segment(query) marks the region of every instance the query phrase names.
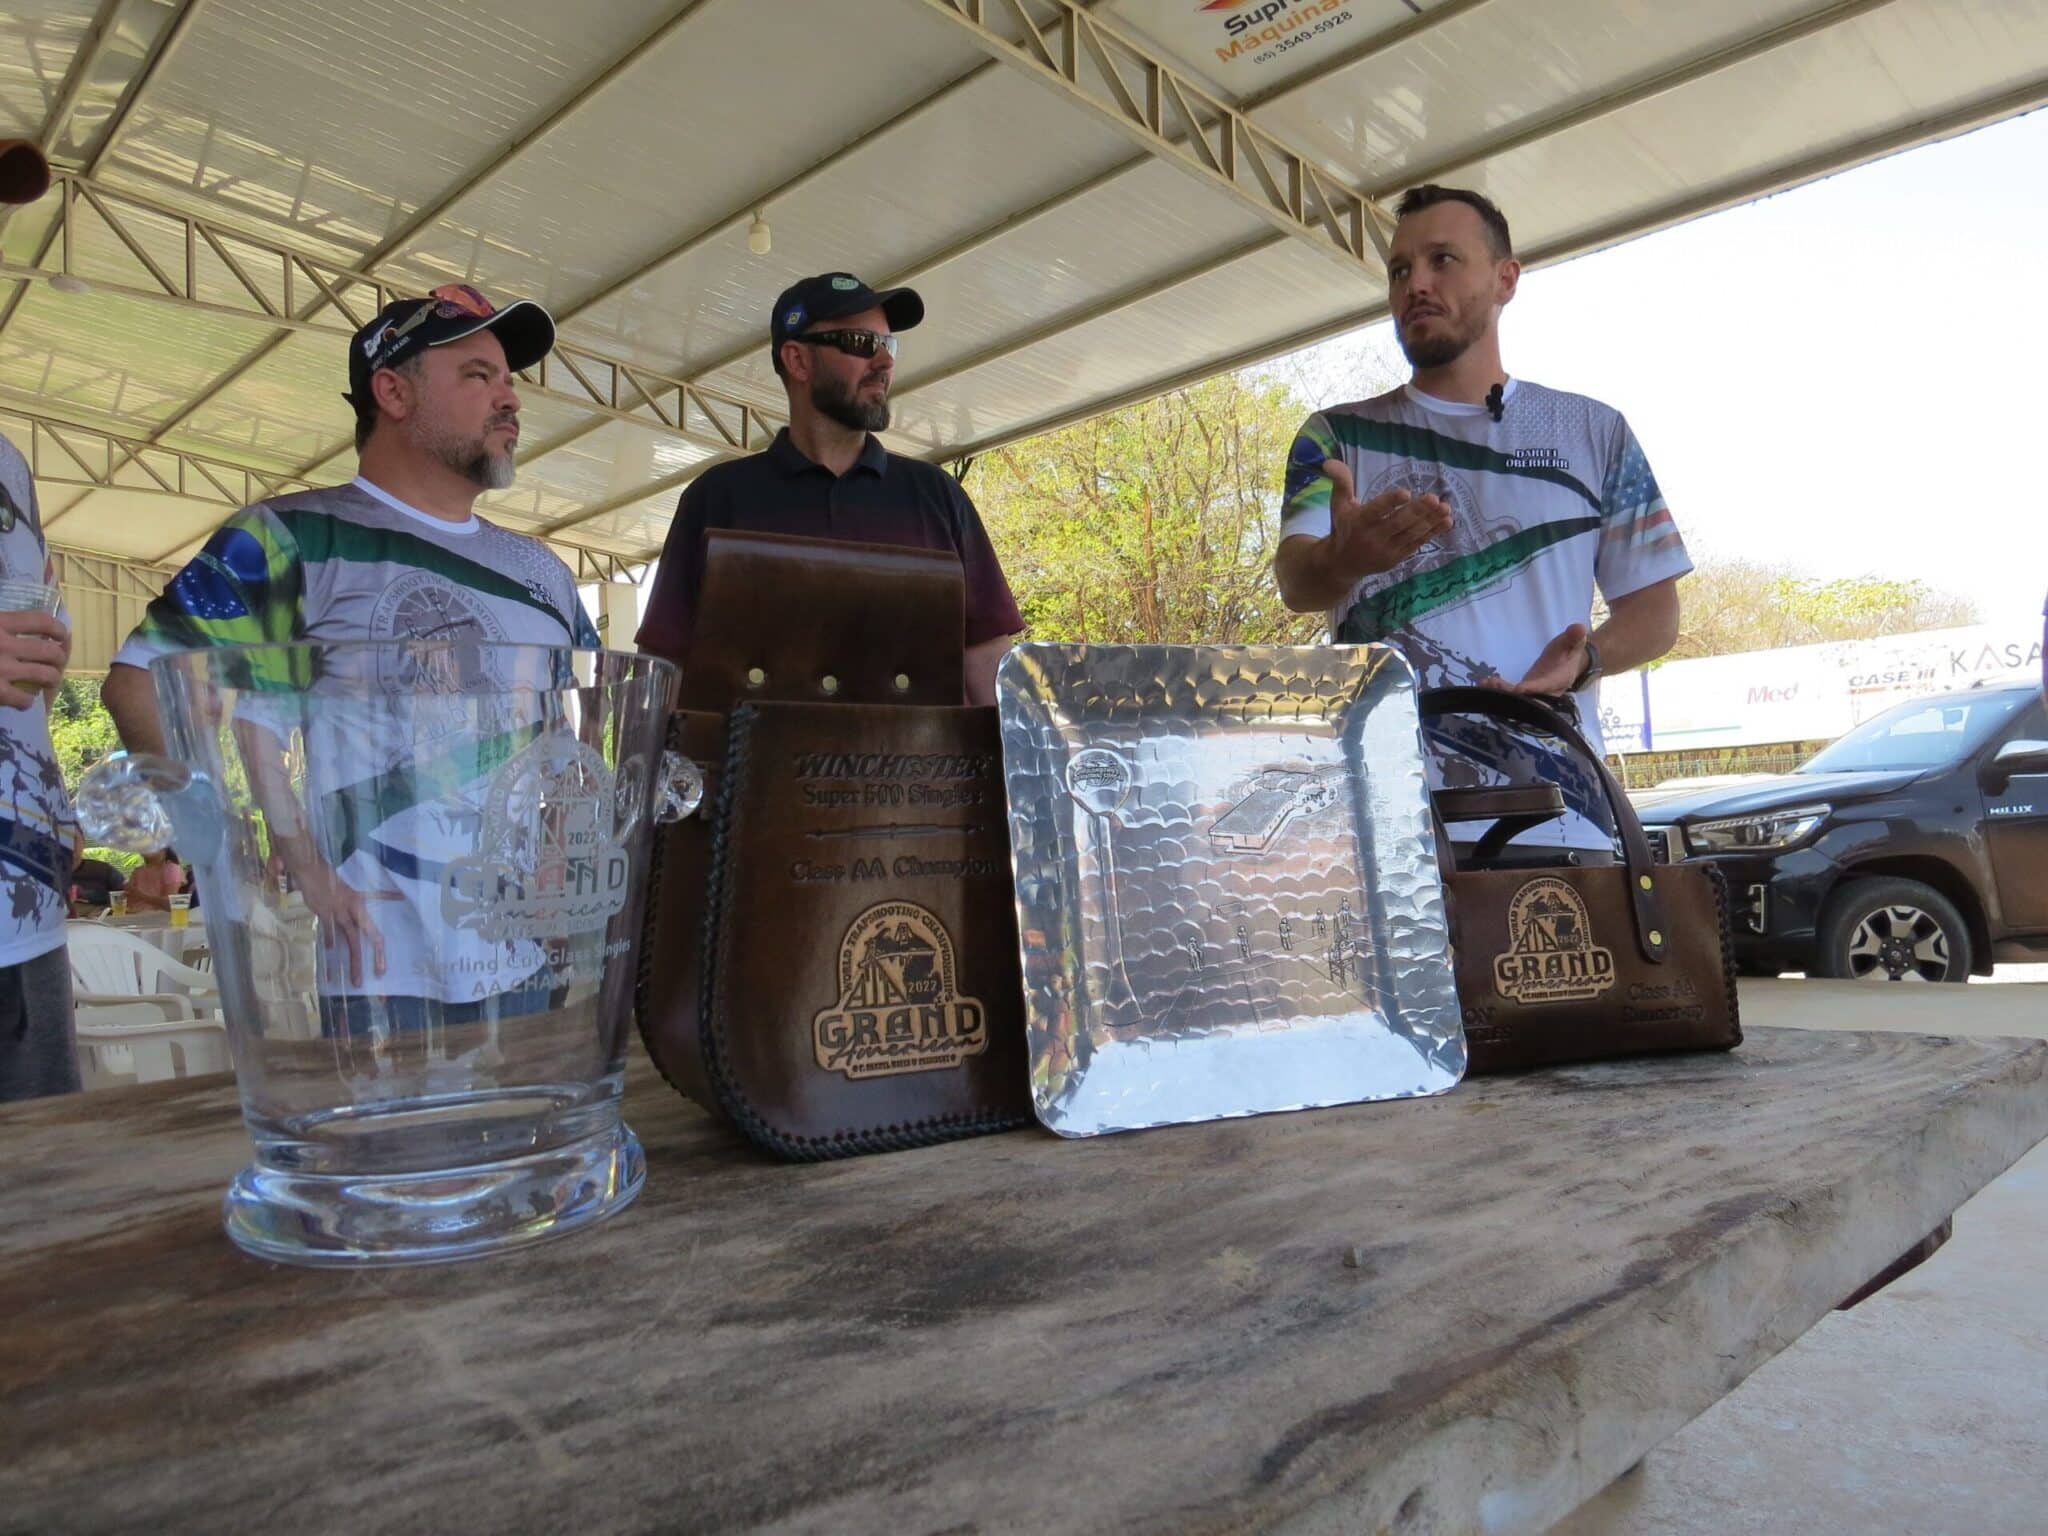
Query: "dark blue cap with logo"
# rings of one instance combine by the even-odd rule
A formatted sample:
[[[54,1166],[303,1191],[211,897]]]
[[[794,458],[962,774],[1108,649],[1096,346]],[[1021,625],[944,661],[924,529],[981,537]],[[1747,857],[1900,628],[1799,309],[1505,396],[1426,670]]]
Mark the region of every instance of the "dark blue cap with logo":
[[[350,388],[347,399],[367,400],[370,377],[378,370],[397,367],[427,349],[488,329],[499,338],[510,370],[519,371],[537,364],[554,346],[556,327],[545,308],[531,300],[516,300],[501,309],[468,284],[447,284],[420,298],[394,300],[353,336],[350,352]]]
[[[771,337],[774,348],[818,323],[841,319],[875,309],[882,310],[892,332],[904,332],[920,323],[926,313],[921,297],[908,287],[876,291],[851,274],[839,272],[805,278],[784,291],[777,299],[771,319]]]

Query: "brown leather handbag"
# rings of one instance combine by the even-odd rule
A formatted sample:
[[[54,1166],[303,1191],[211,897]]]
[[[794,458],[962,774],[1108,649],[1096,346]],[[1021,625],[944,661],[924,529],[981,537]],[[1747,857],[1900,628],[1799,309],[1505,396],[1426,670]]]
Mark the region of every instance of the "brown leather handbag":
[[[639,1028],[650,1055],[671,1085],[778,1156],[812,1159],[920,1145],[1025,1124],[1030,1120],[1021,988],[995,710],[961,707],[965,588],[958,560],[944,552],[720,531],[707,536],[705,577],[669,741],[705,773],[705,801],[699,815],[657,830],[637,989]]]
[[[1591,766],[1604,790],[1621,842],[1621,862],[1588,864],[1560,850],[1554,863],[1532,850],[1509,854],[1513,837],[1565,812],[1564,798],[1554,785],[1437,791],[1434,798],[1470,1075],[1651,1052],[1733,1048],[1741,1039],[1727,900],[1722,876],[1711,864],[1654,865],[1639,819],[1607,766],[1564,712],[1541,699],[1470,687],[1427,690],[1418,699],[1423,715],[1463,714],[1486,717],[1546,734]],[[1493,824],[1461,860],[1453,854],[1446,824],[1483,820]]]

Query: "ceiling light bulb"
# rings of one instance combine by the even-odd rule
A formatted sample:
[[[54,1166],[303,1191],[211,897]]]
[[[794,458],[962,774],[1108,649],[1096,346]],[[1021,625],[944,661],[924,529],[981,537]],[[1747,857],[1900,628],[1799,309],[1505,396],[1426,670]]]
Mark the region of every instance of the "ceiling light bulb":
[[[757,211],[748,231],[747,242],[750,252],[756,255],[768,255],[772,246],[772,233],[764,215]]]

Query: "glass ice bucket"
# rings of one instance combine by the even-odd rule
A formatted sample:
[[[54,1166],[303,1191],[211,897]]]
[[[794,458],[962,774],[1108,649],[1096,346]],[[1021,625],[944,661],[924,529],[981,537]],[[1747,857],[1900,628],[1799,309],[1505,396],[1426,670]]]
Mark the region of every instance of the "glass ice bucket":
[[[368,643],[217,648],[165,656],[151,665],[169,755],[119,755],[93,769],[79,795],[80,817],[96,841],[138,851],[171,843],[192,867],[254,1157],[225,1196],[225,1225],[235,1243],[266,1259],[354,1267],[465,1258],[569,1232],[624,1207],[645,1179],[641,1148],[619,1111],[651,822],[694,809],[694,770],[661,750],[673,666],[640,655],[516,645]]]

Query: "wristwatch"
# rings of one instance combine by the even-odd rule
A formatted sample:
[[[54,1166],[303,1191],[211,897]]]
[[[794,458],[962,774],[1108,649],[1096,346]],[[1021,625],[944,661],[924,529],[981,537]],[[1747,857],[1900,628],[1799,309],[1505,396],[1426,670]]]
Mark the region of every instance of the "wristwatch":
[[[1586,654],[1586,661],[1581,671],[1570,686],[1569,692],[1577,693],[1597,683],[1602,675],[1600,651],[1590,636],[1583,642]]]

